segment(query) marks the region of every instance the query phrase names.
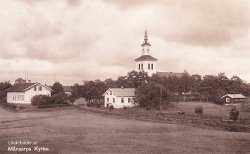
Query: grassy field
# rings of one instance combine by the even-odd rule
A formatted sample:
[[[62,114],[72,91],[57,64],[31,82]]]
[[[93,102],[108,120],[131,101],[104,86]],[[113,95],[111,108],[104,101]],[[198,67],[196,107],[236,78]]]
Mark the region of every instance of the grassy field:
[[[215,130],[205,129],[182,125],[172,124],[155,123],[97,114],[81,111],[76,109],[72,109],[44,112],[38,112],[14,113],[0,108],[0,121],[1,125],[0,130],[0,146],[1,144],[0,153],[10,153],[7,148],[14,145],[8,145],[8,141],[37,141],[39,147],[46,147],[50,149],[46,153],[125,153],[250,153],[250,133],[236,132],[228,132]],[[19,145],[15,147],[29,147],[33,149],[34,145]],[[37,153],[32,149],[32,153]]]

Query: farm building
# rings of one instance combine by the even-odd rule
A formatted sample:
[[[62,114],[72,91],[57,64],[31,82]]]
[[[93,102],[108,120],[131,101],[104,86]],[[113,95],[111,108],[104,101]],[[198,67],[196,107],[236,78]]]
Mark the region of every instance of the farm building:
[[[245,101],[246,97],[241,94],[227,94],[221,97],[223,99],[223,103],[228,104],[243,103]]]
[[[73,91],[71,87],[72,86],[63,86],[64,93],[68,95],[71,95]]]
[[[133,101],[133,100],[135,96],[134,91],[135,93],[135,88],[110,88],[101,96],[104,96],[104,106],[106,107],[113,106],[115,108],[131,107],[134,106]]]
[[[42,83],[22,83],[20,84],[16,84],[8,89],[7,90],[7,102],[10,103],[16,103],[31,104],[31,98],[36,95],[42,94],[43,95],[47,95],[51,96],[51,93],[52,89],[46,86],[41,84]]]

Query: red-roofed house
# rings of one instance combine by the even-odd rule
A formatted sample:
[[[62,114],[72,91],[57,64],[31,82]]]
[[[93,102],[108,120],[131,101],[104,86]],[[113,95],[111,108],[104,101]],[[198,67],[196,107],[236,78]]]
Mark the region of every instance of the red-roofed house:
[[[106,107],[113,106],[115,108],[132,107],[134,106],[133,101],[133,100],[135,96],[135,88],[110,88],[101,96],[104,96],[104,106]]]
[[[8,89],[7,90],[7,102],[10,103],[16,103],[31,104],[31,98],[36,95],[42,94],[43,95],[47,95],[51,96],[51,93],[52,89],[46,86],[41,84],[42,83],[23,83],[21,84],[16,84]]]

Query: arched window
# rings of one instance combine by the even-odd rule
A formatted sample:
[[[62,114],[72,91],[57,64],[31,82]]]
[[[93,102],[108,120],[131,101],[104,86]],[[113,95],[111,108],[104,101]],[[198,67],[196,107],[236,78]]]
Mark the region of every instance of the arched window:
[[[153,64],[151,64],[151,68],[153,71]]]

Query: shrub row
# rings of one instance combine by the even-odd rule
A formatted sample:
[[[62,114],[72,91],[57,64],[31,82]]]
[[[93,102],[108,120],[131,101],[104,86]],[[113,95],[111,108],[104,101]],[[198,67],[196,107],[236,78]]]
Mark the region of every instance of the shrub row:
[[[5,103],[4,102],[3,107],[12,109],[16,109],[17,107],[15,104]]]
[[[42,108],[54,108],[59,107],[70,106],[72,105],[66,104],[43,104],[45,105],[40,105],[37,107],[41,109]]]

